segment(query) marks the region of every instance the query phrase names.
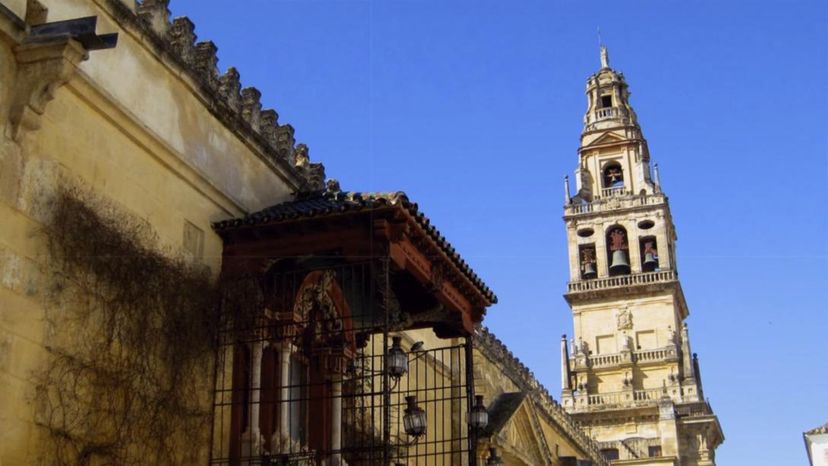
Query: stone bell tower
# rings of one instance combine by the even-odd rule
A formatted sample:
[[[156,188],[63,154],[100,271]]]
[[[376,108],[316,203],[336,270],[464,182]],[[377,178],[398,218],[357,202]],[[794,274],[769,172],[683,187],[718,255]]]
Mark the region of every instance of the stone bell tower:
[[[601,445],[603,454],[615,464],[694,466],[715,466],[715,449],[724,439],[718,420],[704,398],[698,361],[691,349],[686,321],[689,312],[678,277],[675,248],[677,238],[667,198],[660,188],[657,166],[651,168],[649,149],[629,100],[630,94],[624,75],[610,68],[607,50],[601,47],[601,69],[587,79],[586,93],[588,104],[584,120],[575,184],[577,193],[571,196],[568,177],[565,183],[565,211],[570,269],[570,279],[565,297],[572,310],[575,338],[561,341],[563,405]]]

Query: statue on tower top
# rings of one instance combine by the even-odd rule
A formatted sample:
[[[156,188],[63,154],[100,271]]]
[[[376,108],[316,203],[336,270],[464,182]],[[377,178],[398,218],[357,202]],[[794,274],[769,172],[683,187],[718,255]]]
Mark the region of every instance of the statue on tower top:
[[[600,49],[600,53],[601,65],[602,69],[609,68],[609,61],[607,48],[603,45],[601,45]]]

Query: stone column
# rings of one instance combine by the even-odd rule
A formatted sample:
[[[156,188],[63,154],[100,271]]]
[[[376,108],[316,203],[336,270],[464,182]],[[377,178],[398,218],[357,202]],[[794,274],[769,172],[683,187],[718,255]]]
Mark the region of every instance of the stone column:
[[[253,445],[257,447],[253,450],[258,453],[260,444],[260,418],[261,396],[261,370],[263,351],[267,342],[256,342],[252,344],[251,365],[251,391],[250,406],[251,434],[253,437]]]
[[[289,414],[290,382],[290,369],[292,346],[290,342],[284,340],[278,348],[279,357],[280,379],[280,402],[279,406],[280,424],[278,432],[277,431],[279,450],[283,453],[289,453],[290,449]]]
[[[342,379],[341,375],[337,374],[332,377],[331,394],[332,418],[331,433],[331,448],[332,452],[331,461],[331,466],[340,466],[342,463],[342,456],[340,451],[342,446],[342,434],[341,430],[342,422]]]

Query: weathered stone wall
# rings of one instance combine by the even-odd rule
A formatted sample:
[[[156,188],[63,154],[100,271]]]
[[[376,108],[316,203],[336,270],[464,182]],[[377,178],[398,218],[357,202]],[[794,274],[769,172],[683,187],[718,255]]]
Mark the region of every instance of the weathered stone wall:
[[[222,243],[211,229],[211,222],[244,214],[287,199],[293,191],[308,185],[308,161],[295,159],[291,127],[277,124],[275,112],[261,110],[255,90],[240,94],[238,87],[221,90],[214,69],[198,69],[199,62],[181,56],[195,46],[171,47],[170,36],[156,33],[122,2],[101,0],[43,0],[50,22],[96,15],[98,33],[118,32],[118,45],[115,49],[86,52],[77,41],[66,41],[48,49],[65,57],[49,69],[40,48],[28,56],[36,65],[21,66],[27,2],[3,0],[0,20],[0,228],[0,465],[32,464],[43,446],[38,427],[34,375],[47,361],[44,345],[51,339],[44,317],[51,284],[47,277],[49,256],[46,243],[55,194],[70,186],[82,189],[120,214],[145,222],[158,238],[158,246],[166,254],[183,255],[217,273],[220,268]],[[280,130],[290,140],[276,140]]]

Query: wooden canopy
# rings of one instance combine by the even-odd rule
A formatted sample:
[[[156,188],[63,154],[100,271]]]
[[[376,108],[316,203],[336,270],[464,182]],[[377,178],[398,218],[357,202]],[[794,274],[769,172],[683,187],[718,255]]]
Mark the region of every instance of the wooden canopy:
[[[222,277],[226,278],[259,273],[279,259],[312,257],[334,260],[343,263],[387,259],[394,274],[394,291],[403,310],[413,318],[411,328],[431,326],[441,336],[465,336],[473,333],[474,325],[482,320],[486,308],[497,301],[496,297],[430,222],[403,193],[350,193],[329,191],[299,194],[295,200],[273,206],[243,218],[214,223],[214,228],[224,240]]]

